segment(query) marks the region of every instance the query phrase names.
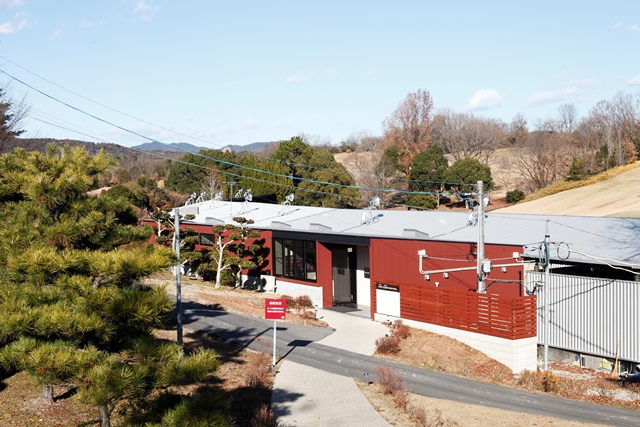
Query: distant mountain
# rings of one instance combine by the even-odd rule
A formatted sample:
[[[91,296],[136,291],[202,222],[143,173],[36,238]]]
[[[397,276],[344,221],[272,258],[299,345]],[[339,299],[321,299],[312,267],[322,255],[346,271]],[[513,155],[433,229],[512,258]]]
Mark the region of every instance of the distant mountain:
[[[0,154],[11,152],[18,147],[24,148],[27,151],[37,151],[44,153],[47,144],[52,142],[62,146],[67,145],[72,146],[84,146],[90,155],[94,156],[98,154],[100,150],[104,150],[116,158],[121,162],[132,161],[162,162],[168,159],[177,159],[183,154],[179,152],[167,152],[163,155],[148,153],[136,148],[130,148],[111,143],[98,143],[68,139],[60,140],[48,138],[16,138],[0,147]]]
[[[62,140],[49,138],[16,138],[1,147],[0,152],[13,152],[14,148],[23,148],[27,151],[38,151],[44,153],[47,144],[52,143],[56,143],[61,146],[67,145],[72,146],[84,146],[90,155],[94,156],[99,153],[102,148],[106,151],[116,157],[131,156],[139,155],[136,151],[126,147],[110,143],[98,143],[66,139]]]
[[[132,148],[145,151],[154,151],[185,152],[192,152],[196,153],[201,150],[216,149],[218,148],[206,147],[200,147],[187,143],[178,143],[164,144],[157,142],[151,142],[149,143],[145,143]],[[261,152],[265,146],[273,142],[256,142],[246,145],[228,145],[219,149],[223,151],[246,152]]]
[[[164,144],[157,142],[150,142],[146,143],[132,147],[132,148],[144,151],[158,151],[181,152],[194,152],[196,153],[206,148],[200,147],[187,143],[178,143]]]
[[[237,152],[260,152],[264,150],[265,146],[272,144],[276,144],[281,141],[274,141],[272,142],[257,142],[246,145],[229,145],[222,148],[222,151],[228,151],[226,150]]]

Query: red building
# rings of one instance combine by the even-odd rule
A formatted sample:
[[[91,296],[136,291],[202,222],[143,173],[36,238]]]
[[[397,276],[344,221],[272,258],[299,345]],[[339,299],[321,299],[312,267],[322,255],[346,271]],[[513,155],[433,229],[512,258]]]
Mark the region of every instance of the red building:
[[[179,208],[180,215],[195,214],[195,219],[183,223],[182,227],[192,227],[198,234],[198,244],[202,247],[213,244],[212,225],[233,222],[232,218],[241,216],[254,221],[252,228],[261,232],[260,238],[265,248],[264,261],[258,270],[244,273],[247,283],[264,283],[265,290],[293,296],[307,295],[320,308],[339,306],[349,309],[367,311],[374,320],[390,320],[399,318],[424,328],[445,328],[462,341],[488,341],[475,345],[487,352],[486,347],[506,347],[494,344],[507,339],[507,348],[526,339],[528,347],[534,346],[533,359],[530,351],[523,357],[501,357],[512,367],[519,369],[535,363],[535,297],[524,295],[524,267],[519,256],[523,245],[494,242],[492,227],[486,227],[485,259],[488,264],[505,266],[486,270],[486,292],[478,293],[477,254],[478,229],[469,220],[469,214],[407,211],[348,210],[235,202],[209,201]],[[474,339],[464,338],[467,333]]]

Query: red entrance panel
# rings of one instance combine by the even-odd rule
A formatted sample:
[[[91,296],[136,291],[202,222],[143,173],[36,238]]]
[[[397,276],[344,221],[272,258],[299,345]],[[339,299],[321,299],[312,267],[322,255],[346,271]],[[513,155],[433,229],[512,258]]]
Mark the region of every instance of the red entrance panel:
[[[286,315],[286,299],[265,299],[265,319],[270,320],[281,320],[285,319]]]

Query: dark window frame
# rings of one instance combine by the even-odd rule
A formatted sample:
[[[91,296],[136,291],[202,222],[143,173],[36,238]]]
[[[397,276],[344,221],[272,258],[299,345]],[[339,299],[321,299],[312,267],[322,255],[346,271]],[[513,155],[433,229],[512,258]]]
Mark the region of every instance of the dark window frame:
[[[200,233],[198,237],[199,244],[205,246],[214,246],[215,244],[215,235],[213,234],[204,233]],[[204,237],[212,243],[203,243],[203,237]],[[209,240],[209,236],[211,237]]]
[[[311,282],[317,282],[317,253],[315,241],[284,238],[273,238],[274,258],[274,275],[278,277],[282,277]]]

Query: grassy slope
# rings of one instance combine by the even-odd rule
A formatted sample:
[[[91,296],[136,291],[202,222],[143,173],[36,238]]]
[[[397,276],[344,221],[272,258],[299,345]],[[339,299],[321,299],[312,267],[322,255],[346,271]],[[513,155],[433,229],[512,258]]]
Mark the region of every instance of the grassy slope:
[[[596,216],[627,217],[640,218],[640,196],[637,191],[640,186],[640,161],[633,164],[613,169],[583,181],[570,182],[562,181],[554,184],[528,196],[524,201],[516,205],[492,211],[496,213],[521,213],[563,215]]]

